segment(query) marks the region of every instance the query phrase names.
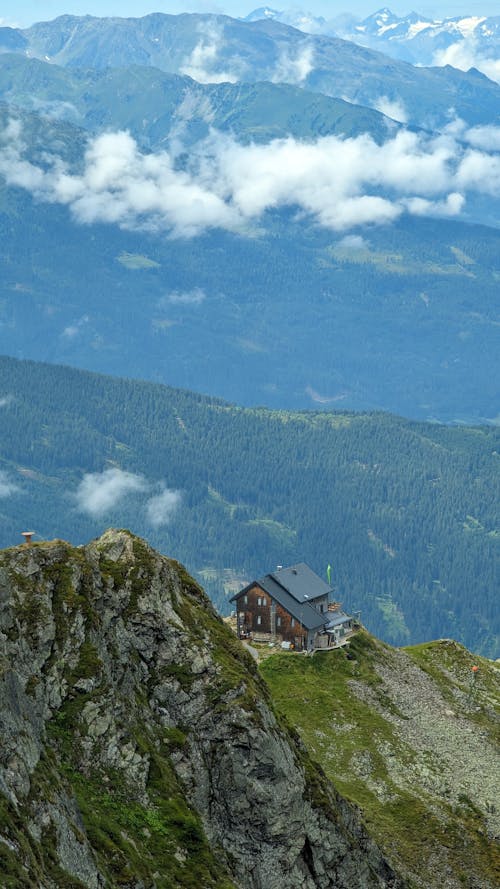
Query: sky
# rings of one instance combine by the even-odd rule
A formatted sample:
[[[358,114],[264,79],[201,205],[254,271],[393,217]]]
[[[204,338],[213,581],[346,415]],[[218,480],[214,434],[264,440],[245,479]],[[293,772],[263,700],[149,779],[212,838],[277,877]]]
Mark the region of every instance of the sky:
[[[77,15],[91,14],[97,16],[141,16],[153,12],[177,14],[183,12],[217,12],[235,16],[244,16],[254,9],[266,4],[259,0],[208,0],[134,0],[16,0],[7,0],[0,8],[0,24],[16,25],[26,27],[36,21],[48,20],[65,13]],[[334,2],[323,0],[306,0],[302,2],[279,1],[268,4],[273,8],[282,9],[300,8],[331,19],[345,11],[365,17],[385,5],[398,14],[404,14],[413,9],[425,15],[440,18],[458,15],[498,15],[500,11],[498,0],[414,0],[387,2],[383,0],[338,0]]]

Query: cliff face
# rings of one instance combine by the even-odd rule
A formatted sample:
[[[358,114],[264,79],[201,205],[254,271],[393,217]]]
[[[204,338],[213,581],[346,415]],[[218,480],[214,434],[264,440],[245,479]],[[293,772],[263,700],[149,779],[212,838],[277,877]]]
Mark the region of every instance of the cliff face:
[[[74,548],[62,542],[10,549],[0,554],[0,869],[3,887],[124,887],[239,887],[243,889],[404,887],[361,826],[356,811],[337,796],[320,771],[311,763],[301,742],[275,716],[252,661],[215,614],[205,595],[178,564],[161,556],[127,532],[110,531],[86,547]]]

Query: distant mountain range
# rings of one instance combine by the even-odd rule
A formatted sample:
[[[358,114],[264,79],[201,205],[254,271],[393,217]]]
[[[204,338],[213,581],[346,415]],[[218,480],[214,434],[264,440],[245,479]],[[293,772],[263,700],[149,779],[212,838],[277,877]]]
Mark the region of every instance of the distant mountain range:
[[[385,6],[362,20],[347,14],[337,16],[329,20],[295,9],[280,11],[267,7],[260,7],[248,15],[245,20],[254,22],[262,20],[281,22],[307,33],[329,35],[341,37],[382,52],[392,57],[420,65],[452,65],[465,70],[475,66],[494,80],[498,80],[500,76],[500,16],[485,16],[471,6],[471,14],[436,20],[415,12],[400,17]]]
[[[367,133],[380,144],[399,129],[378,111],[300,88],[294,85],[265,82],[237,84],[204,84],[182,75],[167,73],[156,68],[131,64],[125,68],[66,68],[23,55],[0,54],[0,100],[10,106],[68,122],[91,132],[127,128],[142,145],[154,151],[168,147],[172,140],[182,138],[184,148],[206,138],[213,127],[221,132],[237,134],[238,140],[247,143],[251,141],[265,142],[288,135],[301,139],[313,139],[331,134],[354,137]]]
[[[428,128],[440,127],[449,122],[451,110],[470,125],[487,124],[497,119],[500,105],[500,87],[477,72],[466,73],[450,68],[419,68],[380,54],[350,41],[324,35],[306,34],[270,18],[244,22],[226,16],[189,14],[174,16],[157,13],[138,19],[99,19],[91,17],[62,16],[50,22],[37,23],[24,31],[6,28],[0,30],[0,50],[17,52],[65,67],[95,69],[136,65],[156,67],[166,72],[187,75],[201,82],[253,82],[258,81],[287,82],[321,93],[371,107],[379,107],[381,102],[404,105],[404,122]]]

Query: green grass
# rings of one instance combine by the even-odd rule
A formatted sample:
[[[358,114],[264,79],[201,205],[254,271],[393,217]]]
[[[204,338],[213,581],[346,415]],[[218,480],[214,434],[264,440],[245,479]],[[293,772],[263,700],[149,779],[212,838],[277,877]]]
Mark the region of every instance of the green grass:
[[[456,691],[461,694],[463,712],[468,719],[480,725],[490,736],[494,743],[500,743],[500,725],[494,715],[500,711],[500,668],[490,660],[470,652],[464,647],[453,640],[440,640],[404,648],[405,652],[437,683],[443,696],[455,707],[457,706]],[[476,672],[471,669],[475,666],[479,668]]]
[[[391,713],[402,717],[384,691],[375,667],[390,658],[390,650],[361,630],[352,640],[349,651],[356,658],[350,661],[343,650],[320,652],[308,658],[292,653],[277,653],[263,660],[259,668],[269,687],[276,707],[299,732],[311,756],[318,761],[339,792],[360,808],[367,827],[392,863],[408,875],[411,885],[435,885],[434,865],[429,864],[435,854],[447,863],[455,875],[475,873],[486,877],[490,882],[484,885],[495,885],[495,862],[482,815],[466,802],[457,809],[412,787],[410,782],[394,781],[389,764],[397,760],[400,775],[415,761],[415,752],[401,739],[389,718]],[[368,695],[364,701],[353,691],[359,684],[367,690]]]

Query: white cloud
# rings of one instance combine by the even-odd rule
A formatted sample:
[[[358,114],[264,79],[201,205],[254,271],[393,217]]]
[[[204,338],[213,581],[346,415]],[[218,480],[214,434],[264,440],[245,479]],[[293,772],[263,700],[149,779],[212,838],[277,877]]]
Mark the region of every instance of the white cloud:
[[[500,127],[492,125],[485,125],[483,126],[477,126],[472,128],[467,131],[466,136],[467,142],[477,148],[487,151],[500,152]]]
[[[59,100],[44,100],[32,95],[30,98],[30,107],[35,111],[49,117],[57,119],[69,119],[78,122],[82,119],[82,115],[75,105],[71,102]]]
[[[323,404],[325,405],[340,401],[347,397],[347,393],[340,393],[336,395],[332,396],[324,395],[320,393],[310,386],[305,387],[305,392],[314,403]]]
[[[80,332],[83,326],[89,322],[89,315],[84,315],[74,323],[64,328],[61,335],[64,339],[71,340],[75,338]]]
[[[4,498],[16,493],[19,489],[15,483],[11,481],[8,475],[5,471],[0,471],[0,498]]]
[[[100,473],[91,473],[85,474],[77,489],[75,497],[78,509],[96,518],[112,509],[121,500],[128,494],[140,492],[147,489],[147,483],[143,477],[117,468],[110,468]]]
[[[494,195],[500,195],[500,155],[491,155],[472,148],[467,150],[458,167],[456,177],[458,185],[465,189],[472,189],[480,193]]]
[[[201,121],[208,126],[213,122],[214,112],[209,97],[197,92],[197,87],[186,89],[182,101],[176,109],[173,116],[167,140],[170,153],[173,158],[177,157],[184,149],[183,141],[191,121],[195,120],[198,127]]]
[[[3,396],[0,396],[0,408],[5,407],[9,405],[14,401],[14,396],[9,393]]]
[[[464,195],[457,192],[449,194],[443,201],[429,201],[428,199],[415,197],[407,200],[406,205],[411,214],[421,216],[438,216],[443,217],[448,216],[452,217],[458,215],[462,210],[465,203],[465,199]]]
[[[295,207],[321,225],[342,233],[362,224],[382,224],[393,221],[402,213],[456,215],[462,211],[468,191],[500,196],[500,154],[485,149],[497,147],[497,128],[473,128],[467,131],[462,121],[452,121],[446,131],[436,137],[401,130],[380,146],[367,133],[354,138],[327,136],[308,143],[291,137],[276,139],[266,144],[240,144],[231,136],[212,130],[209,136],[190,148],[186,169],[176,169],[175,152],[167,151],[144,155],[128,132],[108,133],[89,140],[81,172],[74,173],[56,156],[42,167],[25,159],[19,126],[13,121],[0,137],[0,172],[9,184],[27,188],[37,199],[67,205],[78,223],[107,222],[126,228],[168,232],[171,236],[192,237],[214,227],[242,233],[252,231],[268,209]],[[205,295],[200,291],[170,293],[169,302],[200,303]],[[70,338],[77,334],[79,322],[70,324],[63,335]]]
[[[348,250],[356,251],[369,249],[369,243],[366,239],[361,236],[355,235],[347,235],[338,242],[338,246],[343,249]]]
[[[195,305],[200,305],[206,298],[205,292],[200,288],[197,287],[189,291],[174,291],[167,294],[160,300],[160,306],[162,307],[166,304]]]
[[[188,76],[201,83],[218,83],[227,82],[234,83],[238,81],[240,75],[234,70],[224,70],[219,67],[218,57],[224,43],[222,28],[213,23],[207,24],[199,25],[200,39],[189,56],[179,68],[181,74]]]
[[[492,80],[500,83],[500,59],[488,57],[480,47],[477,40],[473,35],[465,39],[457,41],[445,49],[436,52],[433,59],[433,64],[439,66],[450,65],[461,70],[466,71],[473,67],[480,71]]]
[[[152,497],[147,501],[146,508],[147,519],[152,526],[156,528],[169,523],[174,513],[180,504],[181,500],[181,492],[164,488],[159,494]]]
[[[314,50],[312,44],[307,43],[304,45],[299,46],[297,52],[293,53],[291,47],[287,45],[283,47],[278,59],[276,66],[271,78],[272,82],[279,83],[288,83],[296,85],[302,84],[313,69],[313,58]]]
[[[408,114],[403,101],[399,98],[391,99],[386,96],[382,96],[374,103],[373,107],[388,117],[401,123],[406,123],[408,119]]]

